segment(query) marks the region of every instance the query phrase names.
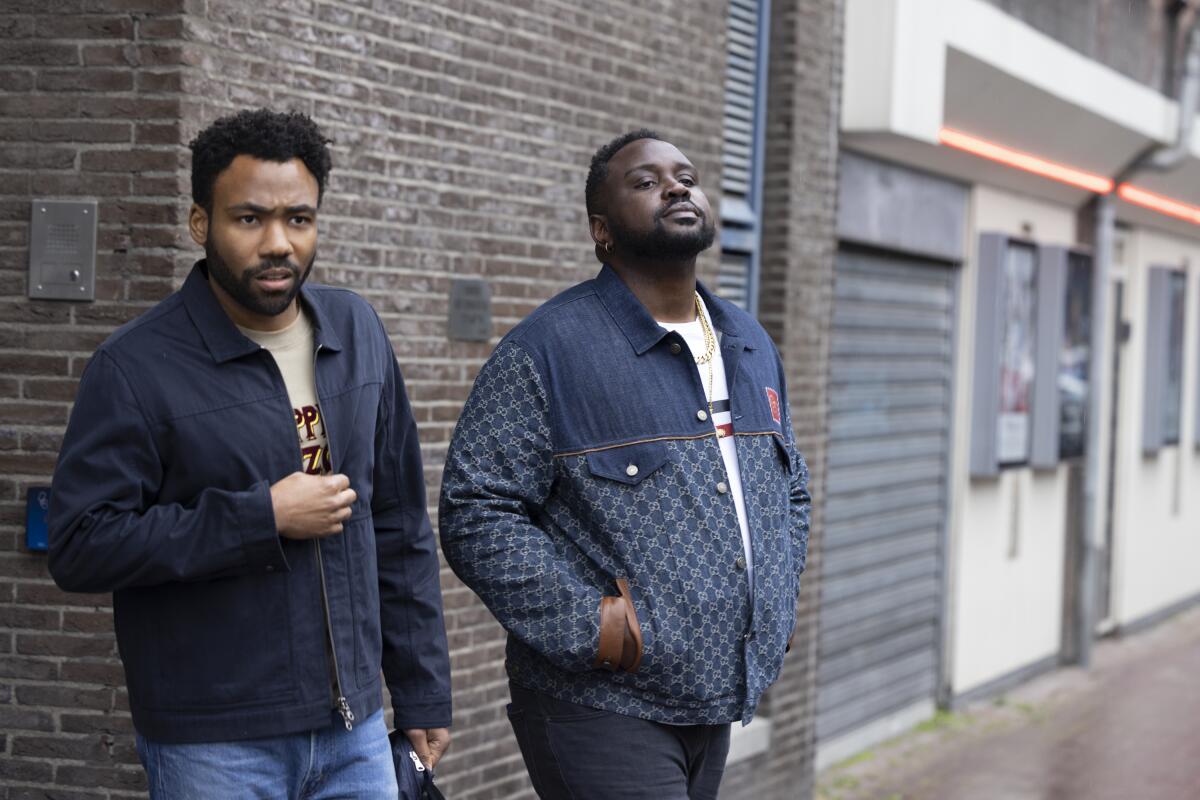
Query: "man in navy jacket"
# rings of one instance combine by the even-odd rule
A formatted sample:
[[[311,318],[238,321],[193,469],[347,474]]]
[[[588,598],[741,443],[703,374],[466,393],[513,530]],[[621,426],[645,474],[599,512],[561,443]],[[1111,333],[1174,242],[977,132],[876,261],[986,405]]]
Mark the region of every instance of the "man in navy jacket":
[[[755,318],[696,283],[696,256],[713,243],[715,223],[696,168],[678,149],[648,131],[633,131],[598,150],[585,189],[591,234],[604,266],[598,275],[546,302],[504,338],[480,373],[452,438],[442,485],[439,525],[447,561],[509,631],[506,665],[511,687],[510,720],[537,792],[545,799],[697,800],[716,797],[734,721],[749,723],[763,693],[778,677],[792,630],[809,531],[808,471],[795,446],[780,357]]]
[[[317,213],[330,167],[328,142],[307,116],[259,110],[220,119],[193,141],[191,235],[206,251],[179,291],[114,333],[97,351],[83,375],[54,476],[50,514],[50,570],[61,587],[75,592],[113,591],[115,624],[139,749],[153,797],[395,797],[397,789],[382,710],[381,669],[390,692],[396,723],[430,767],[449,744],[450,683],[435,541],[427,514],[421,459],[414,420],[390,343],[379,318],[365,301],[349,291],[305,283],[317,252]]]

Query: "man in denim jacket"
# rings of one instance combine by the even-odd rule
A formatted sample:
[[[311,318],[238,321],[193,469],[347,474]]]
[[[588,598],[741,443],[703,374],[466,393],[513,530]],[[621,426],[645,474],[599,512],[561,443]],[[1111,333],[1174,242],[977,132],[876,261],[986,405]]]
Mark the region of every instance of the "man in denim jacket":
[[[535,787],[543,798],[716,798],[733,721],[749,722],[764,691],[778,677],[792,630],[808,535],[807,468],[794,446],[782,365],[770,338],[753,318],[696,282],[695,259],[714,240],[714,218],[694,167],[677,148],[644,129],[616,138],[593,157],[586,193],[591,234],[604,265],[599,275],[551,299],[505,337],[479,374],[449,447],[440,506],[442,547],[456,575],[477,592],[509,633],[506,662],[512,696],[510,719]]]

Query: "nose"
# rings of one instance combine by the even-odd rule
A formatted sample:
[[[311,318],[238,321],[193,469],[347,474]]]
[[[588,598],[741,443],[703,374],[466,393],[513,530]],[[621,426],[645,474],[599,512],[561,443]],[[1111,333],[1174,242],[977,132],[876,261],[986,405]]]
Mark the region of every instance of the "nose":
[[[686,198],[690,196],[690,192],[688,187],[680,181],[672,178],[664,183],[664,188],[667,198],[674,198],[679,197]]]
[[[260,247],[260,255],[264,257],[275,258],[287,257],[293,254],[294,249],[288,236],[285,224],[281,221],[274,221],[266,225]]]

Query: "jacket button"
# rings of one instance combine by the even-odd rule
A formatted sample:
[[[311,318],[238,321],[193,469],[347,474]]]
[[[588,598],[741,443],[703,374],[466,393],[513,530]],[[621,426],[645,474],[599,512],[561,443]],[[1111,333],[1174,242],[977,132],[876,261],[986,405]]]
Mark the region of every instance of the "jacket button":
[[[743,556],[738,556],[735,561],[735,567],[740,571],[745,570],[747,565],[746,560]]]
[[[707,420],[708,416],[707,412],[702,409],[697,411],[696,416],[698,420],[703,421]]]
[[[637,475],[639,471],[639,469],[636,464],[630,464],[626,467],[625,471],[628,477],[633,477]]]
[[[266,567],[266,571],[269,572],[273,572],[275,568],[274,569],[274,565],[267,565]]]
[[[726,494],[728,491],[728,485],[724,482],[719,482],[716,486],[717,492],[721,494]]]
[[[677,342],[672,342],[670,345],[670,351],[673,355],[677,355],[682,351],[681,345]]]

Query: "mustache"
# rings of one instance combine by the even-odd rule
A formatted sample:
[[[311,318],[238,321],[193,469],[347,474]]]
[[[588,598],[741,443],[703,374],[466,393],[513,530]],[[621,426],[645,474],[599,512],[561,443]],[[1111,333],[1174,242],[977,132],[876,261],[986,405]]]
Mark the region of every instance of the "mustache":
[[[699,219],[704,219],[705,215],[699,208],[688,199],[680,198],[669,203],[665,206],[657,211],[655,215],[655,223],[659,221],[667,214],[675,210],[679,206],[684,206],[695,214]]]
[[[291,272],[294,276],[299,277],[303,270],[299,265],[289,259],[288,258],[273,260],[265,260],[245,271],[243,277],[244,280],[250,280],[266,272],[274,270],[285,269]]]

